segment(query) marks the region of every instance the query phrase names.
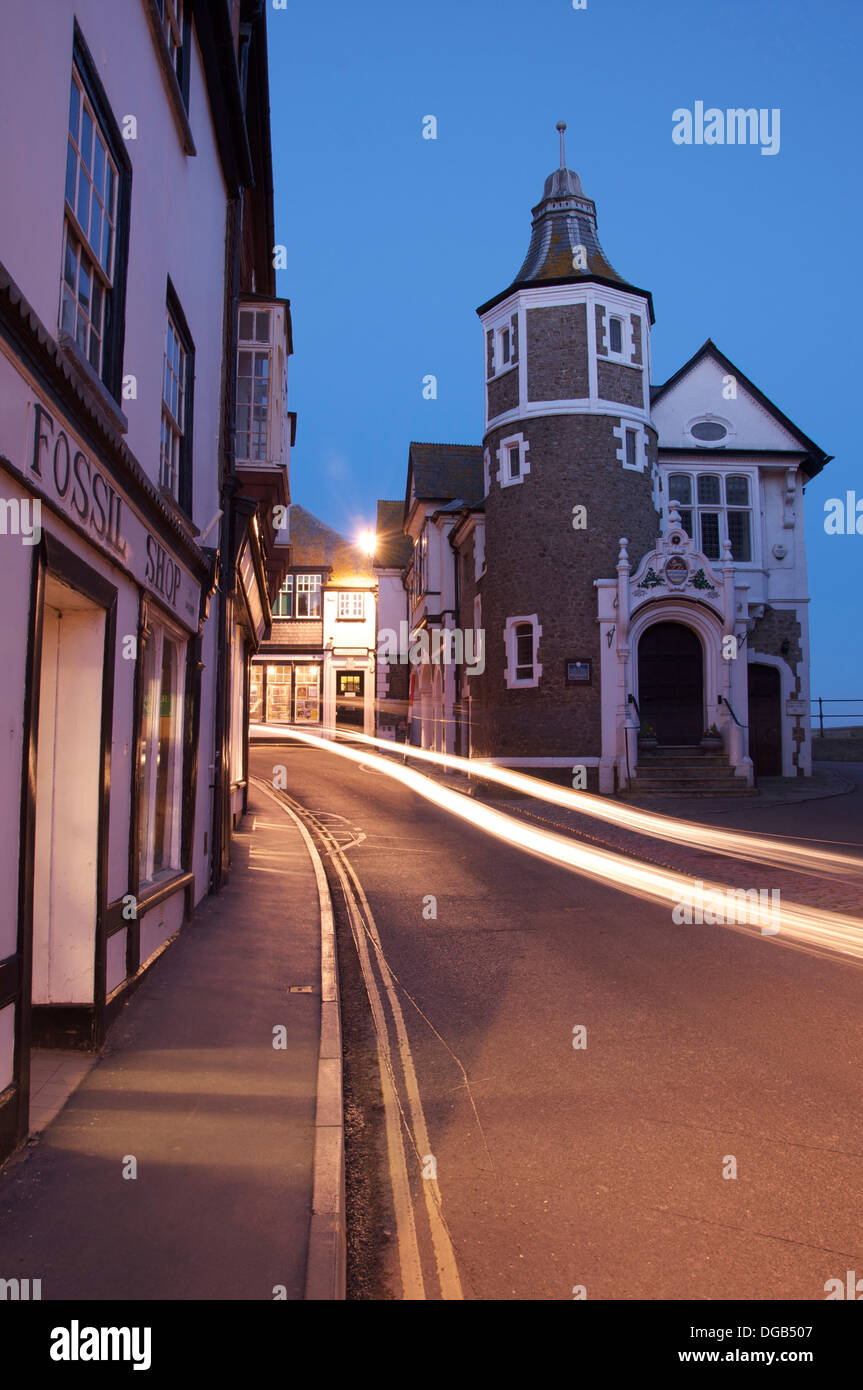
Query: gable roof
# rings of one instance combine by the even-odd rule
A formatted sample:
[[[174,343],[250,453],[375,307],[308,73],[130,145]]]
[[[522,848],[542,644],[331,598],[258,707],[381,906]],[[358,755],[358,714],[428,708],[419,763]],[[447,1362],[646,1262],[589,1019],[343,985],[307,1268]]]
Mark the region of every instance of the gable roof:
[[[289,509],[290,567],[327,568],[331,570],[329,582],[341,580],[374,579],[371,558],[359,547],[351,544],[345,537],[298,504],[291,504]]]
[[[412,500],[449,502],[462,498],[467,505],[474,505],[482,501],[484,496],[483,457],[483,446],[411,442],[409,449],[408,475],[405,505],[405,516],[410,509]]]
[[[401,569],[409,563],[412,555],[412,544],[410,538],[403,531],[404,513],[404,502],[396,500],[379,500],[377,504],[376,541],[374,560],[376,568],[392,568]]]
[[[805,434],[738,368],[708,339],[696,353],[671,377],[663,385],[651,387],[651,406],[653,407],[672,391],[681,380],[705,359],[711,359],[726,375],[731,375],[777,424],[795,440],[808,457],[803,467],[810,478],[820,472],[833,456],[827,454]]]

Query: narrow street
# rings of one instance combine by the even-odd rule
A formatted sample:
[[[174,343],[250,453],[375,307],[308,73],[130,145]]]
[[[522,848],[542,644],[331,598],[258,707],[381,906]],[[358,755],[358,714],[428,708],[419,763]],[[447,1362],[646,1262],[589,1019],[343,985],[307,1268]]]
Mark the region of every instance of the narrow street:
[[[251,776],[271,784],[275,765],[286,768],[286,796],[333,829],[364,892],[407,1031],[401,1049],[389,1016],[394,1072],[410,1134],[405,1143],[423,1291],[413,1297],[457,1297],[433,1226],[442,1225],[452,1243],[461,1296],[471,1299],[823,1299],[825,1281],[863,1266],[863,1119],[859,1107],[859,1059],[863,1045],[859,967],[849,961],[816,958],[771,939],[711,926],[674,926],[670,913],[502,843],[430,804],[389,778],[330,753],[281,744],[251,749]],[[854,794],[761,813],[748,807],[723,820],[773,834],[854,840],[862,806],[859,770]],[[406,1266],[400,1233],[382,1257],[394,1299]],[[423,1168],[437,1179],[441,1209],[422,1192]],[[404,1059],[415,1071],[421,1108],[411,1103]],[[370,1186],[390,1190],[384,1156]],[[427,1127],[429,1150],[418,1143],[417,1114]]]

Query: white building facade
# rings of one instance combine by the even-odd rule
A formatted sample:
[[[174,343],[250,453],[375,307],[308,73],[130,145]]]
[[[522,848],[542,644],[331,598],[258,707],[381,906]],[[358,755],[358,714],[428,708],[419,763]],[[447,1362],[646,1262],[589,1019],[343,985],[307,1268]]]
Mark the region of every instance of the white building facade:
[[[629,790],[749,792],[758,777],[810,775],[808,587],[802,491],[830,459],[709,340],[667,383],[651,386],[652,295],[620,277],[599,243],[595,206],[562,158],[550,178],[535,209],[528,253],[512,284],[480,307],[485,369],[485,430],[482,445],[411,444],[402,528],[413,553],[403,572],[409,629],[456,633],[465,649],[469,632],[484,632],[483,666],[426,662],[412,672],[411,741],[427,747],[495,761],[603,794]]]
[[[112,1017],[197,903],[225,873],[220,836],[232,802],[231,778],[242,784],[247,663],[270,622],[269,596],[282,576],[235,462],[233,375],[238,353],[235,295],[252,273],[251,223],[265,221],[268,120],[265,19],[256,5],[184,6],[181,0],[57,0],[47,23],[43,6],[20,6],[6,19],[0,53],[0,179],[5,192],[0,220],[0,574],[8,599],[0,623],[3,728],[0,782],[0,1159],[27,1135],[30,1047],[97,1047]],[[244,207],[244,192],[257,178],[263,208]],[[245,133],[249,107],[256,108],[257,139]],[[288,500],[285,461],[275,496]]]

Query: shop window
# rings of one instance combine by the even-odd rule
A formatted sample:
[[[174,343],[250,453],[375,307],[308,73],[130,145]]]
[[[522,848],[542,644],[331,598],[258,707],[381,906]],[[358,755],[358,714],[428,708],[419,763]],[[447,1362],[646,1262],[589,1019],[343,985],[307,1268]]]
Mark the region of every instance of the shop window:
[[[246,773],[245,764],[245,730],[249,716],[246,709],[246,673],[247,651],[245,636],[242,627],[235,623],[231,648],[232,675],[231,690],[231,733],[230,762],[231,784],[235,786],[243,781]]]
[[[83,360],[119,402],[121,396],[123,326],[131,166],[115,121],[106,103],[99,79],[76,25],[75,47],[71,81],[66,161],[59,328]]]
[[[253,662],[250,668],[249,687],[249,716],[250,722],[261,722],[263,717],[263,666]]]
[[[266,665],[266,720],[270,723],[289,723],[291,719],[292,677],[292,668],[290,664],[283,665]]]
[[[142,706],[138,741],[139,813],[139,878],[141,887],[180,868],[183,705],[183,666],[184,644],[175,633],[151,620],[152,626],[141,656]]]
[[[320,722],[320,668],[316,665],[297,665],[295,669],[296,693],[295,723]]]

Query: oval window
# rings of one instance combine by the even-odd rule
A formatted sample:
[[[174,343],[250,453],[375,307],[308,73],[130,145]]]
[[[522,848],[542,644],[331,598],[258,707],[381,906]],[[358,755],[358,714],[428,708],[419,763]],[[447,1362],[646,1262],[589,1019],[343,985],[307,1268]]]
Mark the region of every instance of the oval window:
[[[690,433],[695,439],[706,441],[715,442],[725,438],[728,432],[727,427],[715,421],[701,421],[693,424],[690,428]]]

